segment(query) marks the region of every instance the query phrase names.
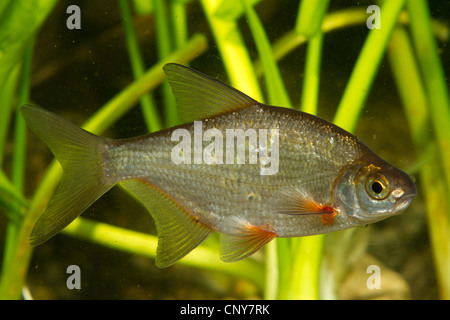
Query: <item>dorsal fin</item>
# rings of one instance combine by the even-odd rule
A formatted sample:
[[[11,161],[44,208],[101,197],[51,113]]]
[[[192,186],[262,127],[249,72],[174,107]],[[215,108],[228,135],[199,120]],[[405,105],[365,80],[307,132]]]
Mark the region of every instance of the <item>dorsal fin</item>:
[[[254,99],[216,79],[214,79],[188,67],[170,62],[163,67],[173,91],[178,107],[179,118],[184,122],[189,122],[206,118],[233,111],[253,105],[257,103]]]
[[[199,219],[195,219],[192,215],[174,201],[167,195],[144,180],[125,180],[120,183],[124,188],[144,204],[154,219],[158,234],[158,243],[156,261],[156,265],[161,268],[168,267],[183,257],[195,248],[214,231],[210,228],[202,224]]]

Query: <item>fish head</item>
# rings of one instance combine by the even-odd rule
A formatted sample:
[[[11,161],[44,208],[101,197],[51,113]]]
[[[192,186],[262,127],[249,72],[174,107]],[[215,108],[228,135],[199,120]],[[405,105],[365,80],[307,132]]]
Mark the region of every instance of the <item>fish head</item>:
[[[363,223],[370,223],[378,221],[401,212],[409,206],[413,200],[416,194],[416,187],[412,179],[409,175],[374,155],[369,157],[365,157],[346,167],[339,180],[337,181],[335,191],[335,199],[338,207],[346,214],[361,221]]]

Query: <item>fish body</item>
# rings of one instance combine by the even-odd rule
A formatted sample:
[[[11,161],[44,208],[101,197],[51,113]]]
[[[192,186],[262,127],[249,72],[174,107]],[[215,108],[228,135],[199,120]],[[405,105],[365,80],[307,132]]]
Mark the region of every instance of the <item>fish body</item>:
[[[112,176],[119,181],[134,179],[141,179],[175,199],[188,208],[194,208],[202,223],[222,233],[229,233],[234,227],[233,223],[226,224],[230,217],[237,217],[255,225],[267,225],[280,237],[304,236],[321,233],[323,228],[332,231],[341,228],[340,218],[345,216],[340,214],[334,224],[324,225],[319,215],[307,215],[281,214],[274,210],[273,196],[281,196],[284,191],[304,190],[312,197],[314,202],[338,207],[334,198],[334,185],[343,168],[362,156],[364,151],[369,152],[356,140],[333,130],[330,124],[309,119],[303,114],[289,109],[260,105],[255,105],[224,116],[205,120],[201,122],[203,132],[214,128],[222,132],[231,129],[258,129],[270,127],[279,129],[279,164],[278,173],[271,175],[260,175],[260,163],[252,164],[223,163],[219,164],[195,164],[193,160],[188,164],[176,164],[171,160],[171,151],[177,143],[171,140],[173,129],[164,130],[157,133],[125,140],[113,141],[105,145],[104,156],[105,167],[110,168]],[[361,225],[365,223],[353,218],[345,223],[351,226]],[[181,126],[194,136],[194,123]],[[258,146],[249,145],[246,149],[246,155]],[[203,141],[202,149],[206,148],[212,141]]]
[[[372,223],[396,214],[405,209],[412,201],[416,192],[415,185],[408,175],[384,161],[357,138],[344,130],[320,118],[295,110],[261,104],[235,89],[184,66],[169,64],[164,67],[186,124],[135,138],[116,140],[95,136],[44,110],[29,106],[21,107],[26,122],[48,145],[62,165],[64,174],[59,188],[35,226],[31,235],[31,244],[40,244],[61,230],[110,188],[119,183],[147,207],[155,221],[159,238],[156,263],[159,267],[167,267],[186,255],[213,232],[221,232],[221,259],[228,262],[244,259],[276,237],[297,237],[324,233]]]

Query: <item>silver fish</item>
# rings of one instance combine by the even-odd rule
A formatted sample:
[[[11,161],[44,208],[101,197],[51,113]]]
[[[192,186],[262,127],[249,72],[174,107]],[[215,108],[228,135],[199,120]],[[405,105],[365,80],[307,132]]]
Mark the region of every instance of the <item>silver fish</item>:
[[[384,161],[357,138],[339,127],[318,117],[295,110],[261,104],[236,89],[187,67],[168,63],[164,68],[176,98],[180,114],[186,124],[130,139],[114,140],[93,135],[49,112],[29,105],[22,107],[22,113],[29,127],[45,141],[62,166],[64,173],[58,189],[33,229],[30,239],[32,245],[41,244],[60,231],[118,182],[147,207],[155,221],[159,238],[156,261],[158,267],[168,267],[191,251],[214,231],[220,232],[221,260],[228,262],[235,261],[248,257],[276,237],[298,237],[325,233],[368,224],[393,216],[409,206],[416,194],[415,184],[407,174]]]

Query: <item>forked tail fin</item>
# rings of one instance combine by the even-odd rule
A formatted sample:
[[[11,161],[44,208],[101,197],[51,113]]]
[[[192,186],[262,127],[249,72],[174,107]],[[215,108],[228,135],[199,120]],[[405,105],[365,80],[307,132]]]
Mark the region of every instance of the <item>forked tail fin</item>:
[[[106,183],[102,177],[103,167],[101,157],[101,149],[107,140],[88,132],[52,113],[37,107],[26,105],[21,107],[22,114],[27,124],[48,146],[63,168],[63,176],[60,184],[45,210],[36,223],[30,235],[30,244],[36,246],[46,241],[59,232],[112,187],[115,183]]]

